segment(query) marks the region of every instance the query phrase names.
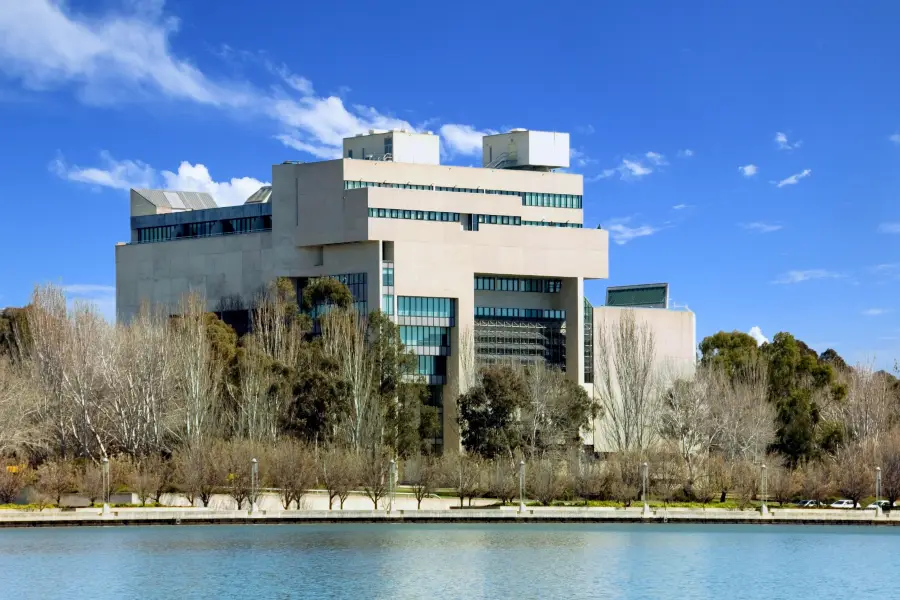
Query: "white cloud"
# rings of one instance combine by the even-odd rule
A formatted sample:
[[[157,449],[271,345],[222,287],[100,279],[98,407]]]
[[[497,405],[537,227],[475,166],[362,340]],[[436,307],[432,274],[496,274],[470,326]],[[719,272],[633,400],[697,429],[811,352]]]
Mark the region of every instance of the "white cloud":
[[[798,183],[802,179],[808,177],[811,173],[811,169],[804,169],[802,172],[792,175],[782,180],[775,183],[776,187],[780,188],[784,187],[788,185],[794,185]]]
[[[758,167],[753,164],[746,165],[737,167],[744,177],[752,177],[758,173]]]
[[[116,298],[114,286],[93,284],[72,284],[62,286],[62,290],[66,298],[69,303],[82,302],[93,304],[101,315],[109,322],[115,322],[116,314]]]
[[[582,151],[571,147],[570,152],[570,158],[574,163],[575,167],[585,167],[592,164],[594,164],[598,161],[589,157]]]
[[[442,142],[448,151],[452,154],[472,155],[473,156],[481,154],[483,149],[482,138],[487,135],[492,135],[498,132],[491,130],[480,131],[470,125],[458,124],[447,124],[440,127],[440,133]]]
[[[758,346],[759,346],[765,343],[769,343],[769,338],[765,337],[761,330],[760,326],[752,326],[748,333],[756,342]]]
[[[891,312],[891,309],[883,308],[870,308],[863,311],[862,314],[865,316],[881,316]]]
[[[823,269],[812,269],[808,270],[792,270],[785,273],[773,282],[777,284],[791,284],[814,280],[829,279],[841,279],[845,276],[839,273]]]
[[[650,174],[653,172],[652,168],[646,167],[638,161],[635,161],[624,159],[620,167],[617,169],[621,175],[622,179],[635,178],[639,178]]]
[[[675,210],[682,210],[689,207],[689,205],[685,204],[679,204],[672,206],[672,209]]]
[[[119,162],[105,152],[100,154],[104,167],[81,168],[77,166],[68,166],[62,157],[55,159],[50,165],[51,170],[60,177],[71,181],[122,190],[133,188],[149,188],[161,186],[167,189],[204,192],[210,193],[220,206],[241,204],[253,193],[268,183],[250,177],[234,178],[228,181],[218,182],[213,180],[206,166],[198,163],[194,165],[186,161],[181,162],[176,172],[164,170],[158,173],[149,165],[140,161],[124,160]]]
[[[610,169],[605,169],[599,173],[595,175],[585,177],[585,182],[590,183],[596,182],[613,176],[618,172],[617,169],[608,168]]]
[[[610,234],[614,242],[618,245],[623,245],[636,238],[650,236],[662,230],[657,227],[645,224],[634,227],[627,225],[631,222],[631,217],[625,218],[612,219],[604,228],[611,233]]]
[[[891,135],[888,139],[892,142],[896,144],[900,145],[900,133],[896,133]]]
[[[151,187],[155,176],[153,168],[143,162],[130,160],[116,161],[109,153],[104,151],[100,157],[104,167],[96,167],[82,168],[75,165],[69,166],[61,156],[51,162],[50,168],[57,176],[71,181],[123,190],[127,190],[133,187],[142,188]]]
[[[782,132],[777,132],[775,136],[774,140],[779,149],[784,150],[792,150],[798,148],[803,144],[802,140],[798,140],[798,141],[792,144],[788,139],[787,135]]]
[[[268,183],[250,177],[234,178],[226,182],[217,182],[212,179],[206,166],[202,164],[193,165],[186,161],[180,163],[177,173],[162,170],[161,174],[166,188],[182,191],[193,191],[206,192],[213,196],[219,206],[230,206],[243,204],[249,196]]]
[[[576,132],[585,135],[590,135],[594,134],[596,130],[592,124],[588,124],[583,126],[578,126],[575,128]]]
[[[649,151],[644,155],[648,161],[654,165],[659,166],[663,166],[668,164],[667,159],[661,154],[653,151]]]
[[[877,230],[881,233],[892,234],[896,234],[900,233],[900,222],[887,222],[879,225]]]
[[[762,233],[769,233],[783,229],[783,225],[771,224],[763,222],[752,222],[740,225],[745,229]]]
[[[689,158],[694,156],[694,151],[690,149],[682,149],[677,152],[677,156],[680,158]]]

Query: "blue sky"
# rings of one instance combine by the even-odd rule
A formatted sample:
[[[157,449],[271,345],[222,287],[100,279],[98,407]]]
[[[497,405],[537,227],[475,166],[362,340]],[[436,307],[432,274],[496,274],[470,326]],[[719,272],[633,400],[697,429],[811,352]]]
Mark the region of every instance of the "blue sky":
[[[105,311],[113,311],[114,243],[128,238],[127,187],[147,185],[208,190],[221,202],[238,203],[270,176],[273,162],[333,157],[342,137],[372,127],[407,126],[441,132],[446,162],[477,165],[481,132],[515,127],[572,132],[572,171],[585,175],[585,223],[611,230],[610,285],[668,281],[674,302],[697,313],[698,338],[722,330],[790,331],[820,351],[831,345],[850,362],[874,358],[884,367],[900,356],[900,203],[900,80],[896,76],[900,6],[799,2],[585,2],[320,3],[273,0],[252,3],[203,0],[0,0],[0,162],[4,166],[1,305],[23,305],[36,282],[65,284],[71,297],[96,299]],[[586,288],[593,303],[601,304],[607,282],[590,282]]]

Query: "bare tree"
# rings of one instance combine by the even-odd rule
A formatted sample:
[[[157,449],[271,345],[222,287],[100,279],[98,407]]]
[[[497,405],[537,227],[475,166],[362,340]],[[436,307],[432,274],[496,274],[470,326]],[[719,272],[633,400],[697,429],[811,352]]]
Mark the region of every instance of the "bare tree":
[[[339,448],[334,447],[320,453],[320,474],[321,480],[329,495],[329,509],[330,511],[336,498],[339,502],[339,506],[342,511],[345,503],[352,490],[359,482],[360,463],[357,455]]]
[[[603,463],[591,457],[585,456],[581,450],[570,451],[568,470],[575,495],[587,504],[589,500],[600,498],[606,495],[608,491],[606,487],[607,480]]]
[[[894,503],[900,498],[900,429],[894,428],[885,436],[879,447],[880,451],[882,474],[882,493],[889,502],[889,506],[893,507]]]
[[[458,452],[444,455],[442,462],[442,469],[445,480],[449,486],[454,488],[459,496],[460,508],[464,507],[464,500],[468,497],[470,507],[473,498],[477,495],[482,488],[481,484],[483,468],[481,459],[475,455],[469,455]]]
[[[609,496],[614,500],[620,502],[626,507],[636,500],[640,498],[642,491],[641,456],[637,451],[616,453],[609,456],[605,462],[606,478],[605,487],[608,491]]]
[[[665,397],[660,423],[660,432],[663,438],[671,442],[676,447],[685,467],[687,479],[684,483],[686,491],[690,491],[701,472],[702,466],[714,439],[718,438],[719,424],[713,417],[715,400],[711,392],[714,387],[710,370],[701,366],[692,379],[676,379]]]
[[[518,456],[512,459],[501,457],[496,458],[488,463],[486,467],[489,479],[487,489],[487,493],[498,499],[504,504],[508,504],[518,495],[519,489],[519,463],[522,457]]]
[[[527,470],[528,488],[532,496],[544,506],[549,506],[555,501],[560,499],[565,491],[568,483],[564,465],[557,457],[550,455],[537,460],[530,461]]]
[[[0,464],[0,505],[13,503],[22,491],[32,480],[33,474],[27,464],[19,464],[14,461],[2,461]]]
[[[760,470],[758,466],[745,460],[740,460],[731,466],[731,479],[734,493],[741,509],[746,508],[756,496],[760,479]]]
[[[247,334],[242,340],[242,346],[238,359],[238,369],[239,381],[236,396],[236,416],[235,430],[238,435],[256,441],[274,441],[277,436],[279,421],[282,414],[278,396],[274,391],[275,376],[273,370],[274,363],[254,334]]]
[[[859,505],[862,498],[874,491],[874,468],[872,464],[871,455],[864,446],[855,444],[841,449],[836,457],[835,481],[837,489],[844,497],[853,501],[855,506]]]
[[[845,400],[837,405],[838,417],[843,424],[850,439],[862,442],[871,442],[877,446],[881,437],[898,417],[898,401],[887,373],[874,370],[874,362],[864,364],[860,363],[846,373],[847,393]]]
[[[284,509],[289,510],[292,503],[296,505],[297,509],[301,508],[302,497],[316,484],[317,469],[314,454],[306,445],[289,438],[279,440],[272,453],[270,463],[266,471],[268,480],[272,486],[278,489]]]
[[[251,461],[261,455],[261,449],[255,444],[247,440],[236,439],[226,442],[220,441],[215,443],[211,448],[214,466],[218,468],[220,484],[224,486],[225,491],[235,502],[238,510],[242,509],[245,502],[253,503],[253,493],[251,472],[252,468]]]
[[[390,483],[390,457],[384,450],[377,448],[370,453],[367,452],[361,462],[360,479],[364,493],[373,503],[374,509],[378,511],[378,502],[387,495]]]
[[[761,358],[752,362],[737,376],[732,377],[719,370],[710,374],[709,390],[712,395],[712,420],[715,424],[716,431],[713,443],[729,462],[744,460],[755,462],[762,462],[769,445],[774,439],[774,408],[768,400],[768,375],[765,361]]]
[[[779,465],[777,465],[768,469],[768,488],[771,499],[778,502],[781,507],[787,502],[792,501],[802,490],[802,478],[799,472]]]
[[[380,442],[384,421],[379,397],[374,387],[375,365],[368,347],[366,325],[353,308],[341,309],[336,308],[321,317],[322,341],[326,354],[334,360],[347,387],[346,409],[338,426],[344,442],[355,450],[372,446]]]
[[[210,345],[208,326],[205,316],[205,300],[197,294],[188,294],[181,302],[180,317],[174,323],[174,343],[172,349],[175,359],[176,405],[181,417],[184,438],[190,443],[199,443],[207,433],[212,424],[215,409],[219,401],[218,397],[222,372],[221,365],[214,359]]]
[[[633,311],[624,309],[616,322],[597,321],[597,343],[595,351],[594,387],[595,397],[599,399],[605,412],[601,427],[607,441],[615,451],[647,450],[659,435],[657,423],[661,401],[658,370],[655,361],[656,344],[653,333],[646,323],[638,322]]]
[[[199,498],[203,507],[208,507],[212,495],[216,488],[223,483],[219,480],[220,469],[215,463],[216,458],[210,450],[208,443],[203,444],[196,443],[192,444],[186,444],[177,450],[173,460],[175,467],[175,481],[192,507]]]
[[[405,460],[403,469],[404,481],[412,488],[413,494],[417,502],[417,509],[421,510],[422,501],[427,497],[435,492],[439,477],[438,465],[433,457],[424,455],[418,455]]]
[[[4,357],[0,357],[0,455],[28,451],[45,450],[48,446],[48,438],[45,424],[41,421],[39,408],[40,396],[34,384],[20,367],[12,364]]]
[[[36,485],[38,492],[47,496],[58,506],[61,504],[61,500],[63,495],[72,491],[74,484],[74,477],[71,463],[61,459],[56,459],[45,462],[37,470]]]
[[[832,494],[834,487],[831,480],[831,474],[827,466],[820,463],[809,463],[802,469],[802,483],[801,488],[806,498],[814,501],[818,504],[822,504]]]
[[[167,461],[158,455],[152,455],[136,461],[132,468],[131,477],[131,488],[138,496],[143,507],[149,499],[159,504],[162,495],[171,484],[172,474],[171,467]]]

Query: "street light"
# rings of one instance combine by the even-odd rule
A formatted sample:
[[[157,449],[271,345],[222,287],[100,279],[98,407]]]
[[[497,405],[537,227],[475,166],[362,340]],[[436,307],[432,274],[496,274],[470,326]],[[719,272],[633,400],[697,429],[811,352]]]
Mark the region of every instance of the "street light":
[[[257,508],[256,506],[259,486],[258,461],[256,458],[252,458],[251,463],[251,487],[250,510],[251,513],[255,513]]]
[[[108,514],[110,510],[109,504],[110,498],[110,470],[108,458],[104,456],[101,460],[102,470],[103,501],[102,514]]]
[[[764,517],[768,515],[767,503],[766,505],[767,497],[768,486],[767,477],[767,467],[764,463],[761,466],[761,494],[762,498],[761,513]]]
[[[643,512],[646,516],[650,514],[648,499],[648,482],[649,478],[648,471],[648,463],[643,461],[642,466],[642,492]]]
[[[395,460],[391,458],[390,462],[389,475],[389,496],[388,513],[391,513],[393,510],[393,506],[395,498],[396,463]]]
[[[525,508],[524,498],[525,490],[525,463],[523,459],[519,464],[519,497],[520,495],[519,512],[524,514]]]
[[[876,466],[876,479],[875,483],[876,485],[875,494],[876,516],[880,516],[882,512],[881,506],[879,503],[881,493],[882,475],[881,468]]]

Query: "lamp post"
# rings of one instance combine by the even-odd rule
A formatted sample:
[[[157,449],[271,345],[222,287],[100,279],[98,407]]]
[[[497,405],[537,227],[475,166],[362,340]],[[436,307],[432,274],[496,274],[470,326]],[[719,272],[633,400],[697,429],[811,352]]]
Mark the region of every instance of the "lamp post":
[[[647,462],[643,462],[641,466],[642,468],[642,493],[641,498],[643,505],[643,516],[650,516],[650,512],[648,494],[649,470],[649,466]]]
[[[519,512],[524,514],[525,508],[524,496],[525,492],[525,463],[523,459],[519,464],[519,496],[520,500],[519,505]]]
[[[101,460],[103,495],[103,501],[102,514],[109,514],[110,510],[109,504],[110,498],[110,470],[108,457],[104,456]]]
[[[255,513],[257,509],[257,501],[259,486],[258,460],[256,458],[252,458],[251,463],[251,485],[250,508],[250,513]]]
[[[392,514],[395,497],[396,466],[396,461],[391,458],[389,465],[389,484],[388,505],[387,512]]]
[[[881,493],[882,477],[881,467],[876,467],[875,490],[876,517],[880,517],[882,514],[882,510],[881,506],[879,502]]]
[[[761,495],[762,499],[761,510],[761,516],[768,516],[767,501],[768,482],[767,481],[767,467],[764,463],[761,466]]]

